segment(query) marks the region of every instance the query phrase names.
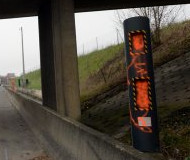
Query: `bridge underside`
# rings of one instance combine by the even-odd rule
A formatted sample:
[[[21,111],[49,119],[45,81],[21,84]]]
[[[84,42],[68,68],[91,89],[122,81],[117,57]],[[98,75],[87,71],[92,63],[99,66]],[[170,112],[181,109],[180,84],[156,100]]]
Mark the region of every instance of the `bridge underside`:
[[[94,0],[88,1],[90,0],[74,0],[74,11],[77,12],[81,12],[96,11],[103,10],[116,9],[131,8],[147,6],[165,5],[180,4],[186,4],[190,2],[187,0],[162,0],[158,1],[154,0],[151,1],[143,0],[139,2],[138,0],[111,0],[113,1],[105,0]],[[45,3],[47,3],[47,0],[5,0],[0,0],[0,18],[10,18],[28,16],[33,16],[38,15],[38,12],[41,6]]]
[[[185,4],[190,3],[188,0],[152,0],[153,1],[143,0],[139,1],[139,0],[103,0],[90,0],[92,1],[86,0],[75,0],[75,10],[76,12],[93,11],[103,10],[116,9],[133,8],[139,7],[152,6],[168,5],[177,4]]]

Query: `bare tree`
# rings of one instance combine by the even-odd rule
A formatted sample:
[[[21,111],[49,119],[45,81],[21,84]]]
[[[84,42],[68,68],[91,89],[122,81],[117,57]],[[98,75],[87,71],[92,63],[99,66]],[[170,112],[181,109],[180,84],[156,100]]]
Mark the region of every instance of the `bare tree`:
[[[145,16],[149,18],[150,20],[151,28],[152,34],[153,32],[153,37],[152,37],[154,45],[158,46],[161,42],[161,37],[160,33],[161,29],[162,26],[167,25],[173,23],[176,19],[180,10],[182,9],[182,6],[181,5],[177,6],[162,6],[148,7],[134,8],[127,11],[126,10],[116,11],[116,24],[120,27],[122,26],[123,20],[129,17],[131,12],[133,16]]]

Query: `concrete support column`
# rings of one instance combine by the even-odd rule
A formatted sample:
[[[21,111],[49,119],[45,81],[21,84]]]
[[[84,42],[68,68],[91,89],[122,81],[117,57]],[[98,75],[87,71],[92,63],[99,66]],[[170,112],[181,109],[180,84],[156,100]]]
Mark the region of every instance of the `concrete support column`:
[[[51,12],[51,7],[50,3],[48,3],[41,6],[41,7],[38,14],[39,18],[39,29],[40,45],[40,49],[41,69],[41,73],[42,91],[43,105],[49,107],[54,110],[57,110],[56,103],[55,83],[55,78],[54,59],[53,40],[52,28],[52,24],[51,19],[52,19]]]
[[[54,46],[55,60],[55,72],[56,86],[57,108],[59,112],[68,116],[75,119],[80,119],[81,114],[80,105],[79,81],[78,70],[78,64],[76,44],[75,22],[74,15],[74,0],[52,0],[52,5],[53,27]]]
[[[60,16],[59,2],[55,1],[53,2],[51,2],[52,16],[53,17],[52,20],[53,38],[54,55],[55,55],[54,59],[55,67],[55,80],[56,86],[57,104],[58,108],[57,109],[58,113],[59,113],[64,116],[66,115],[66,110],[65,101],[64,90],[62,74],[62,69],[63,71],[62,64],[62,42],[60,30],[61,25]]]
[[[43,90],[46,91],[53,89],[49,86],[46,85],[50,83],[45,81],[47,75],[42,73],[54,69],[54,74],[53,71],[48,75],[50,79],[54,79],[54,85],[55,83],[54,90],[54,99],[56,103],[56,109],[61,115],[65,115],[77,120],[80,119],[81,114],[80,107],[80,100],[78,72],[78,66],[76,46],[75,20],[74,17],[74,5],[73,0],[53,0],[46,3],[46,9],[41,9],[39,13],[40,37],[41,52],[42,74],[42,85],[45,89]],[[44,101],[49,96],[48,93],[44,93]],[[52,66],[45,65],[48,63],[47,60],[52,62],[51,63]]]

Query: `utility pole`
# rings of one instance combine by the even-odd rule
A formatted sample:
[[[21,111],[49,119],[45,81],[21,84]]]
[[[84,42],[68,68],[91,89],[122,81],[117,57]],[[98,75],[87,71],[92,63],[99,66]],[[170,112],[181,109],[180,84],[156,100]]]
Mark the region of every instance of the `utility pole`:
[[[24,54],[24,48],[23,35],[23,29],[21,26],[20,30],[21,32],[21,36],[22,50],[22,57],[23,69],[22,82],[23,87],[25,87],[25,67]]]

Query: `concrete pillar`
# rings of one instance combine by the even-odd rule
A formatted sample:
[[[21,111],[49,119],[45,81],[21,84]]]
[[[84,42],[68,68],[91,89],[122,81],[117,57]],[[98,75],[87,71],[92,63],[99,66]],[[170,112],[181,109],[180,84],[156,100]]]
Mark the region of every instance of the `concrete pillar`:
[[[39,18],[39,29],[40,45],[40,49],[41,69],[41,73],[42,91],[43,105],[49,107],[54,110],[57,110],[56,105],[55,83],[55,78],[54,59],[53,40],[51,17],[51,7],[48,3],[41,6],[41,7],[38,14]]]
[[[65,114],[65,115],[75,119],[80,119],[81,114],[80,105],[79,81],[78,70],[78,64],[76,44],[75,22],[74,15],[74,0],[52,0],[53,26],[54,39],[55,63],[56,87],[57,107],[58,111]]]
[[[54,73],[55,88],[56,100],[56,109],[61,115],[65,115],[77,120],[80,119],[81,114],[80,107],[79,81],[78,70],[78,66],[76,46],[75,20],[74,17],[74,4],[72,0],[51,0],[53,1],[48,3],[51,7],[50,11],[46,11],[46,12],[51,22],[51,26],[46,26],[47,28],[51,29],[52,38],[52,42],[51,46],[53,47],[54,67],[55,72]],[[48,15],[50,13],[52,15]],[[49,25],[49,22],[47,24]]]
[[[53,43],[55,58],[54,56],[55,70],[55,81],[56,85],[57,105],[58,106],[57,110],[60,114],[65,116],[66,114],[65,98],[64,94],[64,90],[62,74],[62,69],[63,71],[62,64],[62,41],[60,31],[61,24],[60,17],[59,1],[55,1],[51,3],[52,13],[52,18],[53,36]]]

